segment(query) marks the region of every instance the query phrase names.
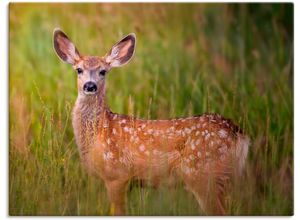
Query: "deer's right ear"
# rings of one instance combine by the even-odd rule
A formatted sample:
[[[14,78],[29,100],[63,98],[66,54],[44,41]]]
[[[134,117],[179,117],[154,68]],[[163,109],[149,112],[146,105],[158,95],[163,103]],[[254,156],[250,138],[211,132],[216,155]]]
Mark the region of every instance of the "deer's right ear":
[[[73,65],[80,59],[80,55],[78,51],[75,46],[66,35],[66,34],[59,29],[55,29],[54,32],[53,36],[53,40],[54,48],[57,54],[63,61]]]

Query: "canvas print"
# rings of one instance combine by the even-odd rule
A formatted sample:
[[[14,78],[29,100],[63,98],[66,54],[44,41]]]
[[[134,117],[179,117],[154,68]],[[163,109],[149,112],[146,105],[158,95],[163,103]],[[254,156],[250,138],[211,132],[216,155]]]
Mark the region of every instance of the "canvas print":
[[[109,216],[173,216],[276,215],[285,216],[293,215],[293,7],[292,3],[231,4],[225,3],[11,3],[9,10],[9,216]]]

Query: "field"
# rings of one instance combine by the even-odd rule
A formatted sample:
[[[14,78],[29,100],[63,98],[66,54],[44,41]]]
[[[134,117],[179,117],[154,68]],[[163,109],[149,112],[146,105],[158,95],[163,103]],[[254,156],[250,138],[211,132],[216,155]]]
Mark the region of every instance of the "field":
[[[9,58],[9,215],[109,215],[109,206],[106,193],[102,182],[95,178],[87,175],[81,167],[71,123],[71,111],[77,95],[76,74],[71,67],[61,62],[54,52],[52,44],[52,35],[54,27],[59,27],[67,33],[83,54],[104,55],[116,41],[128,33],[135,32],[137,36],[137,46],[135,55],[131,63],[121,68],[112,70],[107,77],[107,100],[112,111],[152,119],[170,118],[188,116],[210,112],[215,112],[230,118],[248,133],[252,141],[244,174],[240,182],[235,184],[228,201],[230,215],[293,215],[293,24],[293,4],[104,4],[10,4]],[[156,190],[133,185],[128,197],[127,212],[131,215],[202,215],[193,196],[186,193],[182,185],[169,190],[163,187]]]

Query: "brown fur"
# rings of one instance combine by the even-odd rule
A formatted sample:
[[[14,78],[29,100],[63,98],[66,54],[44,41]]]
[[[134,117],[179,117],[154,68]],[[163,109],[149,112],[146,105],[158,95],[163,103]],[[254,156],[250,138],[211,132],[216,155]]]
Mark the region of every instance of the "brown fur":
[[[90,69],[95,69],[99,68],[99,67],[104,65],[103,59],[101,57],[91,56],[85,56],[82,58],[83,64],[83,68],[85,69],[92,70]]]

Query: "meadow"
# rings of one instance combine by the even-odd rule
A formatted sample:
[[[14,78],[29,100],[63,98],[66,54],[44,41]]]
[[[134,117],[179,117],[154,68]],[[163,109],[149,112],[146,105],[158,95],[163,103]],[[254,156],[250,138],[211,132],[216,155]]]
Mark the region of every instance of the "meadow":
[[[135,32],[137,36],[137,46],[134,58],[128,65],[111,71],[107,77],[107,100],[112,111],[150,119],[159,119],[197,115],[207,112],[216,112],[234,120],[252,139],[244,175],[234,186],[227,201],[229,205],[228,212],[232,215],[293,215],[293,61],[293,4],[121,4],[117,3],[95,4],[54,4],[10,3],[9,9],[9,215],[109,215],[108,199],[102,182],[90,176],[82,169],[74,138],[71,122],[72,107],[77,97],[76,74],[71,67],[61,62],[53,51],[52,40],[53,28],[59,27],[66,32],[83,54],[104,55],[112,45],[128,33]],[[129,215],[203,215],[194,198],[180,184],[171,190],[164,187],[155,190],[134,185],[128,195],[127,211]]]

